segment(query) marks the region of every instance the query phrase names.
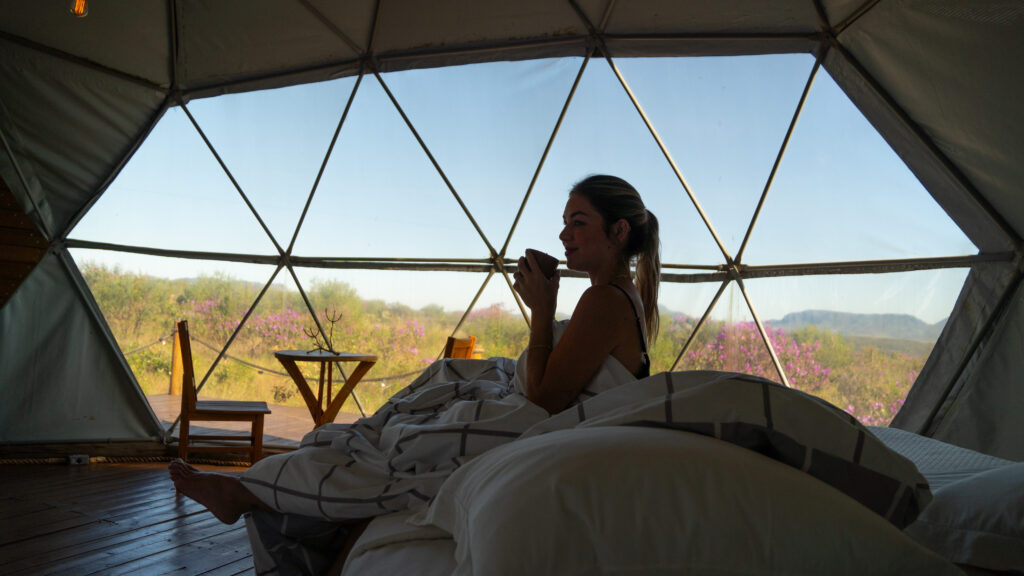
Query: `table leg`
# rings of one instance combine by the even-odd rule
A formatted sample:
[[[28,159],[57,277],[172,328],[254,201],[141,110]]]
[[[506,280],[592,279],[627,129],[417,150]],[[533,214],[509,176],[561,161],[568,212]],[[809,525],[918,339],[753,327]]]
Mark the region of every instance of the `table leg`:
[[[313,393],[305,377],[293,360],[284,358],[279,358],[279,360],[298,387],[300,393],[309,410],[314,422],[317,422],[322,417],[322,411],[320,403]]]
[[[354,371],[348,376],[343,387],[334,399],[329,404],[318,422],[318,426],[326,423],[333,422],[344,402],[361,379],[373,366],[376,362],[361,361]]]
[[[330,405],[332,398],[332,384],[333,368],[334,362],[327,362],[327,390],[326,405]]]
[[[323,400],[324,396],[324,388],[325,366],[325,362],[320,362],[319,383],[317,398],[317,403],[318,407],[324,406]]]

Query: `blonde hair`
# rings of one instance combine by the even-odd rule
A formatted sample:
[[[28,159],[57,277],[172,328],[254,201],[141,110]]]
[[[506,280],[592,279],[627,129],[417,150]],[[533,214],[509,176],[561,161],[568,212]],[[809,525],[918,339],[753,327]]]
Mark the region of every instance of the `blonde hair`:
[[[647,210],[639,194],[634,187],[621,178],[608,175],[592,175],[572,186],[570,195],[577,194],[587,199],[604,220],[605,232],[609,234],[611,225],[622,218],[630,224],[630,232],[624,248],[624,254],[630,264],[635,259],[636,283],[643,304],[649,345],[653,345],[659,331],[659,316],[657,304],[660,279],[660,246],[658,221],[654,214]]]

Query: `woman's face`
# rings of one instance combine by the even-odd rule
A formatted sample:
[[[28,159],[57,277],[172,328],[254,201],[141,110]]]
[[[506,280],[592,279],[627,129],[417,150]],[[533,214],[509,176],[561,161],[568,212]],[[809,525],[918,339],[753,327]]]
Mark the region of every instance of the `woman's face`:
[[[563,244],[568,268],[572,270],[591,272],[602,269],[606,269],[615,262],[617,247],[606,233],[604,220],[587,199],[580,194],[571,194],[563,212],[564,227],[559,237]]]

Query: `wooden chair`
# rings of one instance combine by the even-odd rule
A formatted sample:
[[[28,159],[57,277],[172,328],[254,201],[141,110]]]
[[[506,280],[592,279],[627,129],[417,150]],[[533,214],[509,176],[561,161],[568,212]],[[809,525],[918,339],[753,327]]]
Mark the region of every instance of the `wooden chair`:
[[[187,321],[182,320],[177,325],[183,371],[183,379],[181,393],[181,413],[179,439],[179,457],[186,461],[189,452],[249,452],[251,464],[262,458],[264,415],[271,413],[265,401],[199,401],[197,396]],[[247,421],[251,423],[251,431],[249,436],[190,434],[190,425],[192,421]],[[235,441],[229,444],[197,446],[190,445],[193,440],[218,442]],[[248,440],[248,445],[238,444],[238,440]]]
[[[452,337],[448,337],[445,348],[443,358],[469,359],[473,358],[473,354],[476,344],[476,337],[470,336],[462,339]]]

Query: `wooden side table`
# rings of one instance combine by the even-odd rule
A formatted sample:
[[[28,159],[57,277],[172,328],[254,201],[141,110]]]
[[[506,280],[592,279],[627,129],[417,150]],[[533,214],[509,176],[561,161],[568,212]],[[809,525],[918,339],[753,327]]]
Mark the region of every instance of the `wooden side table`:
[[[280,350],[274,354],[295,382],[314,420],[314,428],[333,421],[345,401],[361,379],[377,361],[377,355],[354,353],[336,353],[320,350],[309,351],[299,350]],[[358,362],[357,367],[348,376],[338,394],[332,398],[332,388],[333,366],[335,362]],[[320,362],[319,386],[315,395],[305,377],[299,369],[296,362]]]

